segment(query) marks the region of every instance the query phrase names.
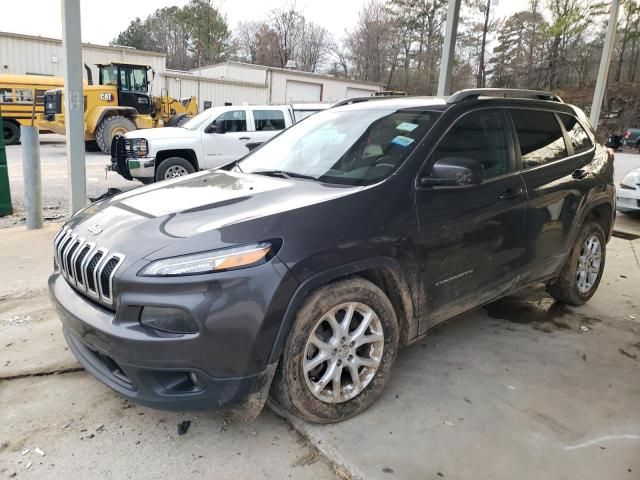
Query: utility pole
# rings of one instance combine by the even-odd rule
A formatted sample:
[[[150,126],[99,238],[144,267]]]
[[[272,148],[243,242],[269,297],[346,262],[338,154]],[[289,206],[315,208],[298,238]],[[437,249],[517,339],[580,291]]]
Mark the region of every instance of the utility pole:
[[[608,75],[615,41],[615,37],[617,26],[620,0],[611,0],[610,15],[601,58],[591,111],[590,121],[594,129],[597,129],[599,121],[603,99],[606,91]]]
[[[451,87],[453,64],[455,53],[455,45],[457,37],[461,0],[449,0],[449,4],[447,13],[446,22],[445,39],[444,39],[437,95],[442,96],[450,95],[451,91]]]
[[[64,59],[64,80],[66,135],[66,144],[70,195],[69,193],[69,201],[72,214],[86,206],[86,176],[84,130],[84,110],[83,87],[80,0],[61,0]]]

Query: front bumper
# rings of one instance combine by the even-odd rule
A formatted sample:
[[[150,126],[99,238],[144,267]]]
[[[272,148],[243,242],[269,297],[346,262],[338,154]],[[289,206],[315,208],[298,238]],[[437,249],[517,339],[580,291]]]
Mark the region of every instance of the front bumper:
[[[128,302],[121,303],[115,312],[100,306],[75,291],[60,274],[54,273],[49,280],[50,293],[57,312],[62,322],[65,337],[71,351],[85,368],[99,380],[122,395],[140,404],[161,409],[217,409],[246,411],[260,409],[266,400],[276,365],[263,363],[261,368],[243,366],[243,356],[256,358],[252,342],[258,340],[259,332],[255,331],[255,339],[245,333],[243,342],[238,344],[237,332],[229,332],[227,323],[220,328],[194,334],[164,334],[143,327],[135,320],[130,322],[127,317],[137,318],[136,307]],[[236,368],[235,373],[222,359],[229,359]],[[233,349],[238,357],[225,350],[220,344],[227,344],[227,349]],[[134,301],[133,304],[142,305],[145,301]],[[182,303],[179,294],[175,301]],[[159,296],[167,298],[160,290]]]
[[[130,174],[134,178],[153,178],[155,175],[155,157],[138,157],[134,158],[126,158],[126,160]]]
[[[637,187],[635,190],[618,187],[616,190],[616,207],[618,211],[623,212],[640,212],[640,187]]]

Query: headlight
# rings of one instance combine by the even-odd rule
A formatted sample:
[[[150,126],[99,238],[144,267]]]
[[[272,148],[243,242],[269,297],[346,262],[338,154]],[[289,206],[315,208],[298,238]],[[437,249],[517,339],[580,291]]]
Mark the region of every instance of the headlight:
[[[624,189],[630,189],[635,190],[637,186],[640,182],[640,173],[636,172],[629,172],[623,179],[620,183],[620,187]]]
[[[253,266],[264,262],[271,249],[271,243],[259,243],[246,246],[224,249],[163,259],[155,261],[140,271],[139,276],[177,276],[201,274],[217,271],[231,270]]]
[[[142,138],[134,138],[132,139],[125,139],[125,148],[132,156],[141,157],[148,155],[148,143],[146,139]]]

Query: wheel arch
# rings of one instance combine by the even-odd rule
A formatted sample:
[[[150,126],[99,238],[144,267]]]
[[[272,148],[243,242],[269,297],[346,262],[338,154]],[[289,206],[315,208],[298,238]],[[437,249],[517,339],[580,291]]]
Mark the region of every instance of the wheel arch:
[[[313,291],[322,286],[350,277],[361,277],[377,286],[387,295],[393,306],[397,317],[400,334],[399,346],[407,345],[418,333],[418,321],[407,281],[399,264],[393,259],[386,257],[378,257],[344,265],[321,272],[309,278],[299,285],[288,304],[269,358],[269,364],[278,362],[291,329],[295,320],[296,314],[303,302]]]
[[[188,161],[192,164],[196,172],[199,171],[199,167],[197,157],[195,151],[192,149],[185,148],[187,149],[174,149],[162,150],[156,153],[155,170],[157,171],[159,165],[166,159],[172,157],[178,157],[183,158]]]

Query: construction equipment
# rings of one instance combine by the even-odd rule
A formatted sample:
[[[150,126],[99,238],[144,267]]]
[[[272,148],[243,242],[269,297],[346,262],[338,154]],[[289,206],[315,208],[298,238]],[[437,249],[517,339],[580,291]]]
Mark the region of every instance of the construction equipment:
[[[112,138],[137,129],[180,125],[197,113],[197,100],[194,96],[178,100],[169,96],[166,89],[161,89],[161,96],[151,96],[150,91],[150,84],[155,76],[153,69],[147,65],[123,63],[98,64],[99,84],[94,86],[91,69],[85,64],[88,84],[84,89],[84,104],[85,142],[96,142],[98,147],[105,153],[110,154]],[[65,134],[65,121],[63,109],[64,95],[63,88],[46,91],[44,113],[38,117],[38,124],[41,129],[50,130],[60,134]],[[148,79],[151,71],[152,78]]]

